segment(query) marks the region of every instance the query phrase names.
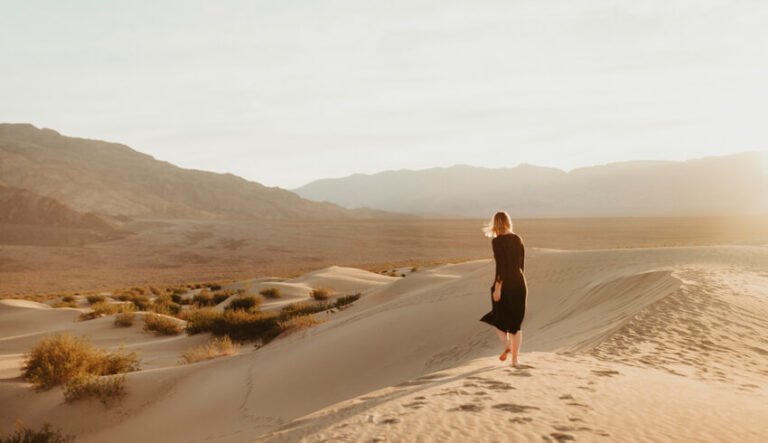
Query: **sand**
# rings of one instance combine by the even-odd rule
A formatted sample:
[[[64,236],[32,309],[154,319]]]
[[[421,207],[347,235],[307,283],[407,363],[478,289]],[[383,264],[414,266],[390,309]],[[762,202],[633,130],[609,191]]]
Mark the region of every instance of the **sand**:
[[[340,293],[361,292],[363,296],[347,309],[325,316],[321,325],[282,336],[264,347],[243,346],[238,355],[187,365],[178,363],[182,350],[208,340],[206,335],[161,338],[141,331],[141,322],[126,330],[113,327],[111,318],[73,323],[80,311],[15,300],[0,300],[0,428],[9,431],[17,418],[35,427],[48,422],[78,436],[79,442],[318,441],[759,441],[768,431],[768,246],[708,246],[570,251],[531,248],[526,261],[530,293],[524,329],[522,368],[511,368],[497,359],[501,347],[491,328],[477,320],[490,309],[489,283],[493,274],[493,261],[486,258],[420,270],[402,277],[392,277],[336,265],[291,280],[242,282],[252,290],[280,282],[291,298],[301,299],[307,287],[326,286]],[[122,345],[142,353],[142,370],[128,375],[128,396],[108,410],[95,400],[65,404],[59,387],[40,394],[19,378],[21,357],[42,337],[57,330],[89,335],[97,345],[112,349]]]

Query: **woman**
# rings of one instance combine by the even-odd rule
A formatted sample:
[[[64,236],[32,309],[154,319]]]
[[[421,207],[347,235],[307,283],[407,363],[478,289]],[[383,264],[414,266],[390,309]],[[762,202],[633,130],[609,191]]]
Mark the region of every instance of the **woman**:
[[[493,325],[505,349],[499,358],[504,361],[510,352],[512,357],[511,362],[512,366],[518,366],[518,357],[522,339],[522,332],[521,328],[525,313],[527,297],[527,284],[524,274],[524,246],[521,237],[512,232],[512,224],[509,216],[506,211],[500,211],[495,213],[490,223],[486,225],[483,229],[487,237],[492,237],[492,246],[495,262],[495,279],[491,288],[492,310],[479,320]]]

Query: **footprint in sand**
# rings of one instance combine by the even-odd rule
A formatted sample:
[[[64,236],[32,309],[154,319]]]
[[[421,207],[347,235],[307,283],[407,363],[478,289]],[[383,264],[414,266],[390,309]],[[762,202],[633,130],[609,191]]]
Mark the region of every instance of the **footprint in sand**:
[[[509,420],[511,423],[520,424],[529,423],[533,421],[533,418],[529,417],[516,417]]]
[[[449,409],[449,411],[473,412],[479,412],[483,410],[483,406],[476,404],[469,403],[467,404],[462,404],[455,408]]]
[[[615,370],[594,370],[590,371],[595,375],[600,376],[605,376],[609,377],[620,374],[620,372]]]
[[[571,435],[558,432],[555,432],[548,435],[543,436],[544,441],[550,442],[553,441],[559,443],[569,441],[573,441],[576,439]]]
[[[400,420],[396,418],[385,418],[378,423],[381,424],[385,424],[387,425],[396,424],[400,422]]]
[[[498,409],[506,412],[515,413],[523,413],[529,410],[536,410],[541,409],[534,406],[520,405],[508,403],[503,403],[501,404],[497,404],[493,406],[494,409]]]
[[[564,400],[574,400],[574,397],[572,395],[568,394],[564,394],[559,397],[559,399]]]

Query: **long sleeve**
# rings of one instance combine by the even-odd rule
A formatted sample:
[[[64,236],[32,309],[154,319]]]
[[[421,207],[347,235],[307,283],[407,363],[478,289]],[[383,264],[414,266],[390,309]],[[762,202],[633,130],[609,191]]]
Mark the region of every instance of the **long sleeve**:
[[[521,252],[521,270],[524,271],[525,259],[525,249],[524,245],[521,240],[520,244]]]
[[[504,255],[500,249],[499,243],[495,238],[492,242],[492,245],[494,256],[496,268],[495,269],[495,277],[494,282],[498,281],[502,281],[501,275],[502,269],[504,269],[503,265]]]

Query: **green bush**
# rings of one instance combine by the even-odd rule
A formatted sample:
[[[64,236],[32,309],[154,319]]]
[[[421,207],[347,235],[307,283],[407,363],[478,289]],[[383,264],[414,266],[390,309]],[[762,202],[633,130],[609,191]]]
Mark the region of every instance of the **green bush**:
[[[277,299],[281,297],[281,293],[279,288],[273,287],[269,288],[267,288],[260,291],[259,294],[267,298],[272,299]]]
[[[93,294],[95,295],[88,295],[86,298],[89,304],[92,305],[96,303],[105,302],[106,298],[105,296],[101,295]]]
[[[89,398],[98,398],[105,407],[109,407],[125,395],[125,374],[100,377],[90,375],[75,377],[64,384],[64,393],[65,401],[70,403],[80,399]]]
[[[110,353],[95,347],[83,337],[76,337],[66,333],[44,337],[25,357],[22,369],[22,374],[25,379],[36,385],[37,389],[49,389],[54,386],[65,383],[73,378],[88,375],[110,375],[138,370],[138,357],[136,353],[125,354],[121,352]]]
[[[0,443],[68,443],[74,441],[75,437],[72,435],[66,435],[57,429],[53,429],[50,424],[45,423],[40,430],[33,430],[27,427],[22,424],[18,424],[15,432],[5,437],[0,437]]]
[[[229,310],[238,311],[236,310],[251,312],[256,312],[261,304],[262,298],[251,295],[245,296],[241,295],[240,297],[234,298],[226,309]]]
[[[330,295],[330,290],[326,288],[313,288],[310,294],[310,296],[314,299],[318,301],[323,301],[328,299]]]
[[[179,335],[184,329],[183,324],[178,320],[164,315],[153,313],[146,313],[144,316],[144,331],[153,331],[160,335]]]

